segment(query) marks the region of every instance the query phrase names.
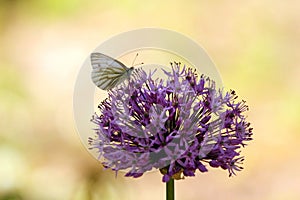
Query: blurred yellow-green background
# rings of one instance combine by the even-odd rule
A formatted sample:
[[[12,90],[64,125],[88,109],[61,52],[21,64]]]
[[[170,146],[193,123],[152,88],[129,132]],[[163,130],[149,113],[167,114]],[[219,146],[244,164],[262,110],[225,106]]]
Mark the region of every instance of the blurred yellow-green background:
[[[124,200],[145,199],[164,199],[164,187],[159,172],[149,173],[137,179],[125,178],[121,172],[117,178],[110,170],[104,171],[94,158],[85,150],[77,134],[73,118],[72,101],[73,89],[79,68],[91,51],[102,42],[113,35],[134,29],[148,27],[167,28],[183,34],[193,39],[205,48],[218,67],[226,88],[234,88],[241,98],[245,99],[250,107],[248,118],[254,128],[254,139],[242,154],[245,155],[244,170],[235,177],[229,179],[227,171],[210,168],[208,173],[176,182],[176,199],[193,200],[199,199],[234,200],[300,200],[300,156],[299,152],[300,140],[300,63],[300,2],[296,0],[288,0],[202,1],[193,0],[189,1],[160,1],[156,0],[148,1],[127,0],[123,1],[67,0],[0,0],[0,193],[0,200],[103,200],[120,199]]]

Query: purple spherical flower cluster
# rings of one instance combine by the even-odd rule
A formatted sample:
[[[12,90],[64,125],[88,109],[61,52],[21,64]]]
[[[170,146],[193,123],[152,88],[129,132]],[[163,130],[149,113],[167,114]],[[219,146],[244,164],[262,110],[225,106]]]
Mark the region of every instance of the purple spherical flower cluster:
[[[248,109],[244,101],[237,101],[237,97],[234,91],[225,92],[221,89],[217,90],[214,81],[203,75],[198,77],[195,71],[190,68],[181,67],[179,63],[173,63],[171,72],[164,71],[168,80],[153,79],[153,75],[156,71],[148,73],[141,69],[136,70],[128,81],[109,91],[109,97],[99,105],[101,115],[94,114],[92,121],[97,125],[95,137],[89,139],[90,149],[97,149],[100,157],[105,158],[102,162],[105,168],[110,168],[116,171],[127,170],[126,176],[138,177],[153,169],[159,169],[163,175],[163,182],[167,182],[170,178],[179,179],[185,176],[194,176],[197,169],[201,172],[207,172],[207,163],[212,167],[220,167],[228,170],[230,176],[243,168],[240,165],[243,160],[239,150],[247,141],[251,140],[252,129],[242,113]]]

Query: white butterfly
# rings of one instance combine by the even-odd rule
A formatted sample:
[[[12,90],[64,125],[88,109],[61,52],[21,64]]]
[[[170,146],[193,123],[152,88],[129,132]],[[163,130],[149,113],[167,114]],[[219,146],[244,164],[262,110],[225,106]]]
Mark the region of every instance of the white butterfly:
[[[129,78],[134,69],[133,67],[128,68],[122,63],[115,59],[101,53],[92,53],[91,56],[91,62],[93,70],[91,75],[92,79],[96,86],[103,90],[109,90],[121,83],[128,78]]]

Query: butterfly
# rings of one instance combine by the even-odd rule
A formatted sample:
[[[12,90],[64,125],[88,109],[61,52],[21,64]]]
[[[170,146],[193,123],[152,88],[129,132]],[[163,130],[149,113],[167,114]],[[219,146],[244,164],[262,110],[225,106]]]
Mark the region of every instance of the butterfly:
[[[105,55],[101,53],[92,53],[90,57],[91,59],[91,64],[93,69],[91,75],[92,80],[96,86],[103,90],[109,90],[115,87],[119,84],[123,82],[125,80],[129,78],[134,69],[133,67],[128,68],[124,64],[117,60],[109,56]]]

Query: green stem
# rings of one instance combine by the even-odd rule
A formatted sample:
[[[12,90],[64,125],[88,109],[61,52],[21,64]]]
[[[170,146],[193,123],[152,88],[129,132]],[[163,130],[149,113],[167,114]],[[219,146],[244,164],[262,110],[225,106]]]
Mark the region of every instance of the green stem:
[[[176,199],[174,197],[174,180],[172,177],[166,184],[166,200],[172,200]]]

